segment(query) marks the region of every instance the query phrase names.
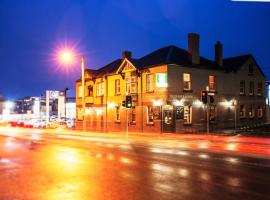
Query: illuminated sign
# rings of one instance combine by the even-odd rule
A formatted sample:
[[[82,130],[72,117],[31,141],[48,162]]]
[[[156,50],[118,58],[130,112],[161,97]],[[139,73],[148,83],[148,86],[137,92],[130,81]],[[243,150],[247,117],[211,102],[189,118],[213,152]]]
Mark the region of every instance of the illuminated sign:
[[[156,73],[156,87],[167,87],[168,85],[168,80],[167,73]]]
[[[54,99],[58,99],[59,95],[59,91],[49,91],[49,98]]]

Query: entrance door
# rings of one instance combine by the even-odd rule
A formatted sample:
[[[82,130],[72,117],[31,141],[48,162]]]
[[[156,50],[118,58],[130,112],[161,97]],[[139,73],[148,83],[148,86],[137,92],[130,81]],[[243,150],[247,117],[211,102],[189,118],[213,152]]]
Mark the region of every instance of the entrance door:
[[[167,105],[165,107],[164,105],[162,116],[162,132],[174,132],[175,130],[175,118],[173,108],[173,106]]]

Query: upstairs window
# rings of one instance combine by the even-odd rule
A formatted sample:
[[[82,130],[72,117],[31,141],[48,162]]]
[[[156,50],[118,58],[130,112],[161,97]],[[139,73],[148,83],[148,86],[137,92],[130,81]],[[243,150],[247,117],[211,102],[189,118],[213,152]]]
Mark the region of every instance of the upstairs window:
[[[148,92],[152,92],[154,89],[154,74],[146,74],[146,91]]]
[[[249,87],[249,95],[254,95],[254,82],[250,82]]]
[[[101,82],[97,83],[97,96],[101,96],[104,95],[104,82]]]
[[[249,64],[248,69],[248,73],[249,75],[253,75],[253,64]]]
[[[258,82],[257,95],[260,96],[262,95],[262,90],[263,92],[262,87],[262,82]]]
[[[89,97],[93,97],[93,87],[94,86],[90,85],[88,87],[88,95]]]
[[[246,81],[242,80],[240,82],[240,95],[245,95],[245,82]]]
[[[161,88],[169,87],[168,86],[168,77],[167,73],[156,73],[156,87]]]
[[[136,109],[137,108],[133,107],[132,106],[131,113],[130,112],[131,116],[130,120],[131,124],[136,124]]]
[[[188,91],[192,90],[191,89],[191,74],[187,73],[183,73],[183,90]]]
[[[127,94],[137,93],[137,78],[134,76],[130,77],[126,77],[125,82],[126,80],[126,94]]]
[[[115,95],[120,95],[121,94],[120,87],[120,79],[116,79],[115,82]]]
[[[209,76],[209,89],[212,90],[216,90],[216,76]]]

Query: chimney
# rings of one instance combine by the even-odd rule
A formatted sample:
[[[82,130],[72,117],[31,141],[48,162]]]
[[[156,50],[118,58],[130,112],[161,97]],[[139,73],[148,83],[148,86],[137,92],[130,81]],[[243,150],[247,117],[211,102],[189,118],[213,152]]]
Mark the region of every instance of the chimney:
[[[126,58],[130,60],[132,56],[132,52],[124,50],[123,52],[122,50],[122,59],[125,59]]]
[[[218,66],[222,66],[223,64],[223,46],[220,41],[217,41],[216,45],[215,43],[215,62]]]
[[[189,58],[192,64],[200,64],[200,58],[199,45],[199,41],[200,37],[199,34],[193,33],[189,33],[188,36],[188,48],[189,56],[190,56]]]

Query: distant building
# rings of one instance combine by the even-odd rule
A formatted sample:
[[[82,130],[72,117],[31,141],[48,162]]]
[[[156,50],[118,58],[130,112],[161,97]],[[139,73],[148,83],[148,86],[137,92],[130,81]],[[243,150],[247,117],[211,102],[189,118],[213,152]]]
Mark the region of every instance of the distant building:
[[[211,131],[226,128],[234,128],[235,124],[239,127],[245,125],[265,122],[266,118],[265,76],[252,54],[223,59],[223,50],[221,42],[217,42],[215,46],[215,60],[213,61],[200,56],[199,41],[199,35],[191,32],[188,36],[188,51],[172,45],[157,50],[138,59],[133,58],[131,52],[123,51],[121,59],[117,59],[97,70],[86,69],[85,74],[85,96],[86,108],[84,116],[82,108],[82,91],[81,80],[77,80],[76,85],[76,128],[82,128],[82,120],[86,119],[86,126],[88,130],[125,131],[128,117],[130,131],[161,132],[173,132],[180,133],[184,131],[206,131],[207,112],[209,116],[210,126]],[[209,110],[201,101],[201,91],[206,90],[206,86],[212,96],[209,100]],[[132,108],[127,111],[122,105],[127,95],[132,95]]]

